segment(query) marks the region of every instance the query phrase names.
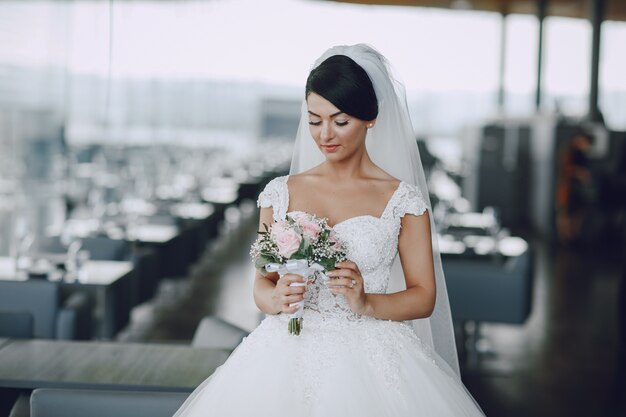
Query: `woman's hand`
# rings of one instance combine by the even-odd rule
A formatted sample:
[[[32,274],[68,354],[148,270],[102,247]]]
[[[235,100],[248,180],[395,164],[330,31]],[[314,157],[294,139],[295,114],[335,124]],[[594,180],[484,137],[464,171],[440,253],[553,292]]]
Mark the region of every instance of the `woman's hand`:
[[[294,313],[298,309],[298,305],[290,306],[290,304],[301,302],[304,298],[306,286],[290,286],[291,283],[303,283],[306,281],[302,276],[293,274],[284,274],[276,283],[276,285],[272,293],[272,301],[280,312],[289,314]]]
[[[364,288],[364,281],[357,265],[351,261],[340,262],[335,265],[337,269],[328,272],[327,275],[330,279],[326,282],[331,293],[336,294],[343,294],[350,309],[356,314],[367,315],[368,308],[367,297]]]

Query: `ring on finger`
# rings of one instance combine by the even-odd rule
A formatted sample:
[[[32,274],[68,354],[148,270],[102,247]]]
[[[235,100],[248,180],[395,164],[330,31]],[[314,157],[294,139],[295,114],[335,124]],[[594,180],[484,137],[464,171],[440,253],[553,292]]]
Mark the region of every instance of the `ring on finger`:
[[[356,285],[356,280],[352,279],[350,285],[351,289],[352,288]]]

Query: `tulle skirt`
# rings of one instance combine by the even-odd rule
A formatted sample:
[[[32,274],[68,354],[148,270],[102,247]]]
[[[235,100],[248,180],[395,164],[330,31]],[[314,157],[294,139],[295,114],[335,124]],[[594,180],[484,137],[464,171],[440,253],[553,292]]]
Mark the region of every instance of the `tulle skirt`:
[[[226,417],[230,416],[279,417],[329,417],[370,416],[374,417],[427,416],[439,417],[454,416],[483,416],[482,412],[460,381],[438,367],[432,353],[423,346],[407,323],[372,319],[355,322],[332,322],[306,315],[301,336],[292,336],[287,333],[287,316],[268,316],[239,346],[222,366],[196,389],[178,411],[174,417]]]

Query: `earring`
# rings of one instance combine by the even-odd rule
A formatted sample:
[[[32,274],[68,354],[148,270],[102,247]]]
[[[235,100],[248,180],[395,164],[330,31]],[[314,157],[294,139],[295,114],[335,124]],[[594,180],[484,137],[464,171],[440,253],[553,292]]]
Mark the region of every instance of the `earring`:
[[[373,126],[374,125],[370,123],[368,126],[368,128],[372,128]]]

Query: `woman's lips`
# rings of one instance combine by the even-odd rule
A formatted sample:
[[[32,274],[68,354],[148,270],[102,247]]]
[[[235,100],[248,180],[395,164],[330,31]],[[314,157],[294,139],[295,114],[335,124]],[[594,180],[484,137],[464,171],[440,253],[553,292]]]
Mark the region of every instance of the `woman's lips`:
[[[322,147],[325,151],[330,153],[334,152],[338,149],[339,145],[322,145]]]

